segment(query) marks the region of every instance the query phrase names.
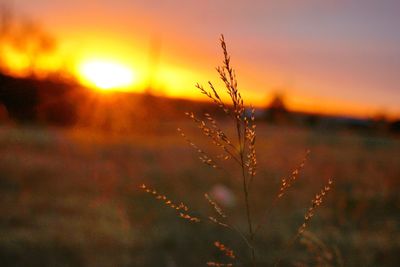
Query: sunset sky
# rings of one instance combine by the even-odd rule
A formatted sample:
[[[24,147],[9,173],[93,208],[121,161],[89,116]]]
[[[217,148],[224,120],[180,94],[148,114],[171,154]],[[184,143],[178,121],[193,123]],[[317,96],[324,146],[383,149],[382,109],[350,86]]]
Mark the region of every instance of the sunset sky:
[[[121,64],[132,71],[132,90],[142,90],[150,83],[156,93],[173,96],[196,97],[197,93],[194,87],[195,82],[206,84],[207,80],[218,81],[214,68],[222,61],[218,39],[220,34],[224,33],[238,75],[239,85],[246,99],[257,105],[265,105],[274,92],[284,93],[290,107],[301,110],[370,116],[380,113],[400,116],[400,0],[352,0],[348,1],[334,0],[227,1],[223,0],[166,0],[162,1],[148,0],[143,1],[125,0],[37,0],[33,1],[19,0],[9,1],[17,13],[33,18],[57,39],[58,44],[57,61],[67,66],[73,73],[81,73],[82,64],[96,60]]]

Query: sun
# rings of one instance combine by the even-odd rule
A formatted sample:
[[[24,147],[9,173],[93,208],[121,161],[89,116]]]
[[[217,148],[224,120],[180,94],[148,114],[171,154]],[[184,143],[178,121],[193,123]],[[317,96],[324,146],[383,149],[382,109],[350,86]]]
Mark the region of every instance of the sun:
[[[107,60],[89,60],[82,63],[78,68],[78,72],[81,79],[84,83],[90,86],[93,86],[99,89],[104,90],[125,89],[130,87],[134,84],[135,77],[134,73],[132,69],[120,63],[115,62]]]

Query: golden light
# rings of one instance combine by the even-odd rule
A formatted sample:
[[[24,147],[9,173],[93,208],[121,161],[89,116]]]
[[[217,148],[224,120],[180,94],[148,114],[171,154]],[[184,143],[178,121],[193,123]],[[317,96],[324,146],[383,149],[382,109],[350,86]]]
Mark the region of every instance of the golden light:
[[[125,89],[132,86],[135,80],[135,76],[133,70],[123,64],[110,61],[102,60],[92,60],[84,62],[80,65],[78,71],[79,75],[83,82],[91,86],[104,90],[121,89]]]

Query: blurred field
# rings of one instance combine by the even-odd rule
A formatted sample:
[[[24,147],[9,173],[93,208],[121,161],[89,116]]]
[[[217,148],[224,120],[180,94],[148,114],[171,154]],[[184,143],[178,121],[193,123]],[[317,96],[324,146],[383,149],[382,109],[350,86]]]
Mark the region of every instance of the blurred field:
[[[176,124],[163,125],[155,134],[121,136],[90,133],[86,131],[31,127],[0,127],[0,266],[204,266],[208,260],[217,260],[221,257],[211,243],[218,239],[233,247],[238,254],[246,256],[245,245],[228,231],[209,224],[191,224],[177,217],[174,212],[137,188],[143,182],[154,187],[174,200],[183,201],[199,214],[213,213],[202,196],[216,184],[223,184],[235,192],[237,203],[241,203],[240,185],[234,174],[211,170],[197,160],[197,156],[175,132]],[[298,262],[305,262],[315,267],[316,256],[299,241],[285,252],[283,248],[288,240],[294,235],[313,196],[329,178],[333,177],[336,183],[327,200],[317,212],[308,229],[326,245],[325,251],[334,266],[400,266],[400,194],[400,139],[345,132],[314,131],[303,129],[258,125],[258,139],[259,172],[253,186],[252,199],[256,205],[254,212],[258,215],[270,204],[278,189],[281,177],[290,173],[302,159],[307,148],[311,150],[311,156],[298,182],[275,208],[257,240],[260,264],[271,265],[282,252],[284,256],[281,266],[292,266]],[[226,209],[232,220],[244,227],[241,205]],[[204,140],[193,128],[179,123],[196,140]],[[234,167],[225,166],[234,173]]]

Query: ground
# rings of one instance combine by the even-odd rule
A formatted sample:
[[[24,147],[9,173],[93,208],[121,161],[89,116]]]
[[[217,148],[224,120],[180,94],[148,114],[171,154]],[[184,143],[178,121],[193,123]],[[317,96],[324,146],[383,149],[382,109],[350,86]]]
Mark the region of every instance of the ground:
[[[231,221],[241,229],[245,229],[245,224],[240,186],[235,167],[228,164],[222,164],[227,171],[212,170],[199,161],[196,154],[174,130],[178,126],[186,130],[188,135],[202,146],[206,140],[185,121],[155,127],[150,134],[122,134],[94,133],[88,130],[64,129],[33,126],[1,126],[0,132],[0,261],[2,266],[202,266],[208,261],[227,261],[212,244],[218,240],[233,248],[243,263],[247,258],[247,249],[242,240],[229,230],[207,223],[190,223],[178,217],[174,211],[138,188],[143,183],[153,187],[173,200],[186,202],[195,215],[206,217],[213,212],[202,195],[217,185],[222,185],[232,191],[237,201],[233,207],[223,207]],[[264,125],[259,123],[257,138],[257,152],[259,156],[259,170],[251,189],[252,210],[256,221],[269,206],[277,193],[281,178],[290,174],[302,160],[307,149],[311,150],[310,156],[295,185],[288,192],[287,196],[273,208],[257,238],[257,256],[260,266],[268,266],[281,257],[281,266],[301,266],[301,262],[314,266],[323,258],[334,266],[399,266],[400,236],[400,138],[344,131],[328,131]],[[307,239],[299,238],[292,247],[286,246],[302,223],[304,215],[315,193],[320,190],[330,177],[335,181],[333,188],[307,227]],[[208,144],[205,150],[214,151]]]

